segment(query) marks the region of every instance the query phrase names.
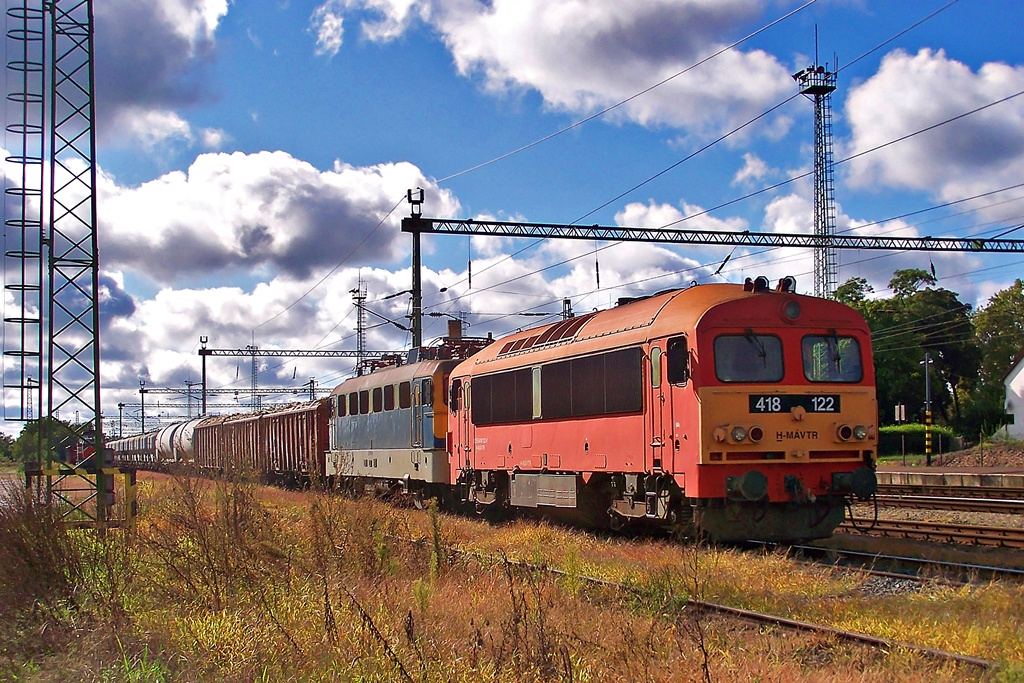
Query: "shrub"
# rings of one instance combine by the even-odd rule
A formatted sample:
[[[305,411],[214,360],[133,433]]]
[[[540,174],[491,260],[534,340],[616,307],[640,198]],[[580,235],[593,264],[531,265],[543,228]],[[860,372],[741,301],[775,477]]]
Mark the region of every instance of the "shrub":
[[[905,423],[907,424],[880,427],[879,432],[878,454],[882,456],[887,455],[898,455],[904,452],[909,453],[925,453],[925,441],[926,425],[918,423]],[[950,428],[938,425],[932,425],[932,453],[950,452],[950,444],[956,435]]]

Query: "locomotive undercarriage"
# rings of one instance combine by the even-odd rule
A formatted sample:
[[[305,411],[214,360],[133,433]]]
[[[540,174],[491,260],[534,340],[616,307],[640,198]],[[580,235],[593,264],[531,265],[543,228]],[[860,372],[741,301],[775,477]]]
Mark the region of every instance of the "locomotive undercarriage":
[[[628,526],[651,526],[685,530],[692,525],[692,509],[671,476],[657,473],[645,474],[627,473],[595,474],[587,482],[577,473],[498,471],[465,471],[459,479],[459,492],[463,502],[479,514],[492,518],[500,518],[513,511],[527,512],[564,522],[598,528],[618,530]]]
[[[727,543],[741,543],[751,539],[772,542],[795,542],[829,537],[844,519],[846,496],[834,495],[781,503],[727,499],[689,499],[671,476],[661,473],[633,473],[595,474],[586,483],[580,475],[570,473],[482,471],[465,471],[460,478],[457,496],[467,507],[488,518],[501,519],[516,511],[574,524],[616,530],[628,527],[649,527],[666,529],[683,535]]]

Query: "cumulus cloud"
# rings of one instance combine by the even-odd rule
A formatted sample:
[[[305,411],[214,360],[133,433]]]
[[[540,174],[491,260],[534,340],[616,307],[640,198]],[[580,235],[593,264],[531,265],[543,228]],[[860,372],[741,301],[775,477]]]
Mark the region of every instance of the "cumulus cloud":
[[[852,185],[862,187],[886,186],[924,191],[944,200],[954,200],[1020,183],[1019,169],[1024,162],[1024,96],[1016,98],[900,142],[851,162],[846,170]],[[989,62],[975,72],[964,64],[948,57],[943,50],[922,49],[914,55],[900,50],[886,55],[877,74],[851,90],[844,109],[853,133],[843,153],[854,154],[926,128],[1024,90],[1024,67]]]
[[[150,147],[164,140],[174,143],[190,142],[202,138],[204,133],[193,131],[177,110],[212,97],[205,84],[205,68],[214,57],[216,28],[228,11],[228,0],[159,0],[143,3],[133,0],[107,0],[95,6],[95,36],[96,90],[99,108],[105,115],[98,122],[98,133],[102,142],[115,145],[143,144]]]
[[[329,0],[314,10],[313,21],[320,51],[332,55],[341,44],[341,17],[350,14],[373,17],[362,22],[363,34],[371,40],[390,40],[403,31],[416,17],[428,23],[446,44],[461,75],[480,78],[485,89],[501,94],[528,89],[539,91],[549,108],[578,115],[589,114],[623,100],[713,54],[760,17],[765,4],[762,0],[659,0],[641,3],[624,3],[614,0],[580,3],[539,0],[496,0],[487,4],[460,0]],[[788,70],[775,57],[759,50],[734,49],[617,109],[611,116],[649,126],[681,126],[698,135],[731,129],[793,93]]]
[[[733,179],[732,184],[737,185],[748,183],[751,181],[759,181],[764,179],[769,173],[769,168],[766,162],[755,154],[751,153],[744,153],[743,157],[744,161],[744,165],[736,174]]]
[[[933,253],[877,250],[837,250],[838,285],[853,277],[862,277],[868,280],[878,294],[885,293],[894,270],[935,266],[939,277],[953,277],[942,285],[971,297],[975,288],[968,278],[956,275],[978,267],[981,261],[977,256],[942,252]],[[752,251],[745,261],[746,268],[768,276],[773,280],[788,275],[797,276],[799,292],[814,293],[813,249],[779,248]],[[762,230],[770,232],[793,234],[809,234],[814,232],[813,203],[809,197],[797,194],[786,194],[773,199],[765,209]],[[870,222],[850,216],[837,205],[836,234],[871,237],[886,236],[920,237],[920,232],[915,227],[900,219],[878,222]]]
[[[396,211],[381,227],[377,227],[410,187],[425,187],[432,211],[442,218],[457,213],[459,205],[450,192],[435,187],[410,163],[392,163],[360,168],[339,162],[324,172],[281,151],[252,154],[201,154],[186,172],[173,172],[136,187],[121,187],[106,178],[99,187],[104,208],[101,229],[104,263],[110,268],[131,270],[160,284],[180,283],[212,270],[222,270],[224,275],[256,269],[269,276],[280,273],[302,280],[318,269],[334,266],[358,248],[358,262],[390,261],[405,253],[409,241],[397,231],[403,211]]]

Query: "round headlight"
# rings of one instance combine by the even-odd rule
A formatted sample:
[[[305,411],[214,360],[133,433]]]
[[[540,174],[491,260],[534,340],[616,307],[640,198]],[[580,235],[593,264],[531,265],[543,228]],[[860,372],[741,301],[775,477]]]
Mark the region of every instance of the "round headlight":
[[[841,425],[837,430],[837,436],[839,440],[843,441],[847,441],[853,436],[853,431],[851,427],[847,425]]]
[[[866,426],[862,425],[857,425],[853,430],[853,436],[858,440],[864,440],[868,434],[868,430]]]
[[[786,318],[792,321],[797,319],[801,313],[801,306],[796,300],[788,300],[783,307],[783,312]]]
[[[734,442],[742,442],[746,438],[747,434],[746,429],[741,426],[734,426],[731,431],[731,436]]]
[[[753,426],[749,431],[749,438],[751,442],[756,443],[760,442],[763,437],[763,430],[757,426]]]

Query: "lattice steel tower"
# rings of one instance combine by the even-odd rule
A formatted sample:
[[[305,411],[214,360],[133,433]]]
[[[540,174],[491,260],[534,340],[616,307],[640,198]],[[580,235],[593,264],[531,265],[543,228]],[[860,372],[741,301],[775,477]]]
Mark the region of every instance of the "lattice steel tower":
[[[831,94],[836,88],[836,72],[827,70],[827,66],[813,65],[794,73],[793,77],[799,84],[801,93],[814,102],[814,219],[815,235],[828,237],[835,236],[836,213],[834,199],[833,161],[831,137]],[[836,250],[823,241],[814,250],[815,295],[819,297],[831,297],[836,289],[838,274]]]
[[[5,190],[4,283],[6,299],[12,303],[4,306],[3,386],[4,390],[4,418],[17,421],[32,420],[32,404],[41,405],[41,384],[31,379],[39,376],[43,347],[42,321],[43,313],[43,255],[41,214],[43,197],[45,24],[43,9],[23,2],[8,7],[8,92],[6,98],[5,120],[8,137],[13,142],[7,162],[19,168],[21,174]]]
[[[5,391],[12,388],[19,390],[22,420],[30,393],[29,370],[35,364],[39,370],[39,417],[76,416],[77,449],[82,457],[90,447],[94,454],[85,464],[97,473],[97,491],[104,491],[103,459],[99,372],[98,247],[96,227],[96,195],[93,12],[93,0],[17,0],[9,10],[8,44],[14,54],[7,68],[15,77],[7,97],[7,132],[19,136],[19,148],[9,159],[22,165],[22,187],[5,191],[19,206],[5,208],[9,217],[5,222],[5,286],[20,305],[17,315],[5,315]],[[98,494],[98,520],[105,518],[104,496]],[[8,373],[7,359],[14,357],[21,369]]]
[[[366,346],[366,327],[367,319],[365,307],[365,303],[367,296],[366,284],[362,280],[360,275],[357,282],[357,287],[349,292],[353,295],[353,301],[356,308],[357,316],[357,348],[356,375],[363,375]]]

